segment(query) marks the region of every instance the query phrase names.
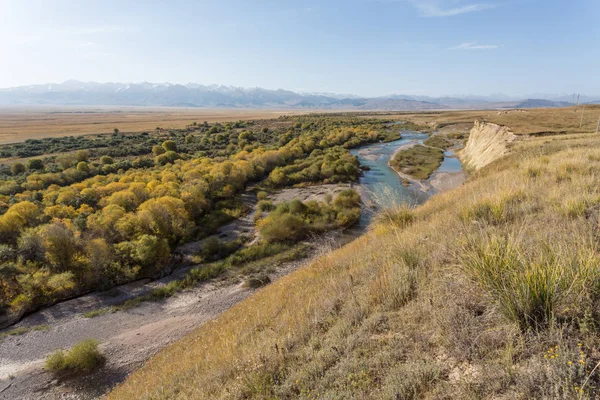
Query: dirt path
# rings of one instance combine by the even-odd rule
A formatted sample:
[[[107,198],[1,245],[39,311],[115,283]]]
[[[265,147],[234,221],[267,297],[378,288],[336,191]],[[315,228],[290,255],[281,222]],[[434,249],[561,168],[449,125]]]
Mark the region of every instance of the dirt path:
[[[86,399],[97,398],[140,366],[155,353],[170,343],[179,339],[205,322],[214,318],[235,304],[251,295],[254,290],[245,288],[240,284],[213,283],[204,284],[160,302],[143,303],[138,307],[125,311],[101,315],[94,318],[84,318],[83,313],[121,300],[122,296],[107,300],[96,294],[89,295],[53,306],[24,318],[16,327],[24,327],[47,323],[51,328],[41,331],[32,331],[19,336],[9,336],[0,342],[0,399]],[[96,373],[80,379],[58,380],[43,370],[45,356],[57,349],[71,347],[78,342],[92,337],[100,341],[100,347],[107,360],[103,368]],[[284,264],[270,278],[274,280],[298,268],[308,260]],[[145,286],[142,281],[119,289],[124,293],[139,293],[151,286],[161,285],[164,281]]]

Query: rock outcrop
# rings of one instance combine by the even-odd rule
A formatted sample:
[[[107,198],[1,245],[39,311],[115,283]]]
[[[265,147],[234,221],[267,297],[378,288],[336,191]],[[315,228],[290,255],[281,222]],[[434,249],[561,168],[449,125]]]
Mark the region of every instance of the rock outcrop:
[[[517,138],[508,127],[486,122],[479,121],[475,121],[475,125],[470,132],[469,138],[465,147],[460,153],[460,157],[465,165],[469,168],[477,170],[503,156],[508,152],[508,145]]]

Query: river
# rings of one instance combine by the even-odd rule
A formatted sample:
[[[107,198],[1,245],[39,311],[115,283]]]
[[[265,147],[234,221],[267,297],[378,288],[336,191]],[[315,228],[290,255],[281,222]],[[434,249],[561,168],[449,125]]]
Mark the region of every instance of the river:
[[[370,144],[351,150],[352,154],[358,157],[361,166],[368,167],[363,173],[359,179],[364,205],[357,227],[362,230],[368,226],[373,215],[373,205],[380,206],[388,206],[399,204],[417,205],[423,203],[430,196],[426,193],[418,192],[410,189],[404,185],[400,177],[388,164],[392,155],[400,147],[412,143],[422,143],[429,135],[413,132],[404,132],[401,139],[393,141]]]

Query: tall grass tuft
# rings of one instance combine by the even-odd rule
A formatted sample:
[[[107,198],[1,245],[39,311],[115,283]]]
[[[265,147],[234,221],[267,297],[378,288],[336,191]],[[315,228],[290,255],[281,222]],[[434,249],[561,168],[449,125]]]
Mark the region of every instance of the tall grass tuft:
[[[370,290],[371,298],[377,303],[382,305],[383,309],[388,310],[395,310],[405,305],[417,296],[419,280],[423,273],[420,263],[421,256],[413,249],[405,249],[399,251],[391,257],[383,264],[371,286]]]
[[[395,228],[404,229],[413,224],[416,218],[413,207],[401,201],[391,188],[387,187],[371,193],[370,195],[377,208],[377,212],[373,219],[374,225],[390,226]]]
[[[517,323],[524,330],[532,329],[537,330],[546,327],[558,318],[577,318],[585,309],[586,303],[596,298],[600,280],[600,269],[597,255],[587,247],[574,251],[564,252],[546,243],[539,244],[535,249],[527,249],[514,237],[499,237],[493,236],[475,241],[466,247],[462,256],[462,265],[471,278],[488,294],[502,314],[510,320]]]

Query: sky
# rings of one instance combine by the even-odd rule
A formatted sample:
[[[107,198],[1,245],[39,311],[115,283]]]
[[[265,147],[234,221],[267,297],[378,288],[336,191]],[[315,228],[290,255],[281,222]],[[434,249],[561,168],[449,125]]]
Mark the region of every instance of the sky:
[[[514,96],[539,93],[566,93],[600,94],[600,0],[199,0],[144,1],[112,0],[95,1],[61,0],[0,0],[0,87],[59,82],[71,79],[102,82],[156,82],[217,84],[310,92],[348,93],[364,96],[398,94],[439,96],[460,94],[483,95],[502,93]]]

